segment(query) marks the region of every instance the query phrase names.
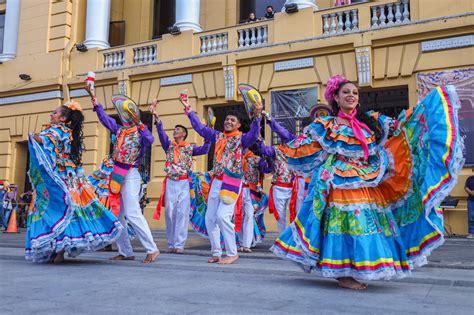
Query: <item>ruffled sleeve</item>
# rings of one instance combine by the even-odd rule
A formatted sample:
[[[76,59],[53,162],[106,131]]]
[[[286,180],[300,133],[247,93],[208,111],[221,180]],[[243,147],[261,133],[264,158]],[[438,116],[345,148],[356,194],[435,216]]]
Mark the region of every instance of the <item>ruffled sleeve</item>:
[[[322,164],[327,157],[327,153],[322,148],[318,141],[312,139],[310,134],[302,134],[279,149],[288,157],[288,164],[289,168],[299,175],[304,176],[311,174],[314,170]]]
[[[56,164],[60,152],[69,153],[70,151],[70,144],[72,140],[72,135],[69,128],[59,125],[53,125],[39,133],[39,137],[42,139],[42,147],[46,154],[48,154],[50,159],[53,164]]]
[[[374,111],[370,111],[366,114],[376,119],[381,127],[382,131],[382,135],[379,142],[380,145],[384,145],[386,143],[387,139],[393,136],[398,130],[398,119],[393,118]]]

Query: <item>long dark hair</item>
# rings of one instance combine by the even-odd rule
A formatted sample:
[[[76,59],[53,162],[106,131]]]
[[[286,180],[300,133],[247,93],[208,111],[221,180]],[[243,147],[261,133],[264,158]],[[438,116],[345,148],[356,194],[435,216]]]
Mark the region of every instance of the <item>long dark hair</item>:
[[[358,109],[357,113],[355,118],[364,123],[373,131],[376,137],[376,141],[379,142],[382,136],[383,131],[378,121],[374,117],[370,116],[365,112],[363,112]],[[334,98],[329,104],[332,106],[333,114],[336,118],[340,110],[340,108]],[[341,89],[343,87],[348,84],[352,84],[358,88],[358,86],[352,82],[348,81],[340,84],[337,90],[335,90],[334,95],[337,95]]]
[[[82,163],[83,139],[84,139],[83,132],[83,126],[84,116],[80,110],[73,110],[65,106],[61,106],[61,111],[62,115],[66,118],[66,124],[72,131],[72,137],[70,157],[73,162],[77,165],[81,165]]]

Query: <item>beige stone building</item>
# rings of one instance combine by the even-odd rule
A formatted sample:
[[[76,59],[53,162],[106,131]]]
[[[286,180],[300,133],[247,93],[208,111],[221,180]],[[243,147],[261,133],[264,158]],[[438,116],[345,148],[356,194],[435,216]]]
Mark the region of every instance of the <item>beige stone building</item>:
[[[208,106],[212,106],[220,116],[231,106],[242,107],[242,99],[237,90],[238,83],[246,83],[256,86],[266,99],[266,108],[272,110],[272,92],[311,88],[316,91],[314,102],[323,101],[324,84],[331,75],[342,74],[362,87],[361,99],[369,107],[393,113],[416,104],[422,90],[437,80],[459,81],[462,89],[472,88],[474,61],[474,0],[391,0],[353,1],[352,5],[333,8],[331,0],[302,1],[182,0],[0,0],[0,178],[19,185],[20,190],[27,189],[28,133],[38,131],[49,121],[49,114],[55,107],[72,98],[78,100],[85,110],[85,152],[83,160],[87,173],[92,172],[108,152],[110,140],[107,130],[99,124],[84,89],[84,80],[88,71],[97,72],[96,93],[110,114],[114,113],[109,97],[116,93],[125,93],[141,105],[144,119],[149,121],[148,104],[154,97],[160,101],[159,112],[166,127],[171,131],[176,123],[190,126],[177,99],[179,92],[187,88],[194,109],[204,118]],[[468,162],[452,195],[461,199],[457,207],[446,211],[447,232],[463,235],[467,234],[466,195],[463,188],[466,177],[473,174],[474,161],[467,156]],[[165,155],[158,141],[154,142],[149,159],[150,180],[148,194],[152,201],[145,211],[152,227],[160,227],[165,223],[151,220],[151,215],[160,195]],[[251,10],[262,18],[267,3],[272,4],[276,12],[273,19],[262,19],[256,22],[243,23]],[[206,171],[208,162],[205,156],[196,158],[195,170]],[[465,124],[472,137],[466,137],[468,149],[474,147],[473,125]],[[471,91],[462,95],[468,105],[474,106]],[[202,143],[202,139],[192,131],[189,138],[191,142]],[[266,221],[270,231],[275,229],[274,219],[269,217]],[[265,127],[266,142],[271,142],[270,130]],[[290,12],[281,12],[285,3],[290,5]],[[297,12],[291,12],[291,3],[296,4]],[[170,35],[168,27],[176,25]]]

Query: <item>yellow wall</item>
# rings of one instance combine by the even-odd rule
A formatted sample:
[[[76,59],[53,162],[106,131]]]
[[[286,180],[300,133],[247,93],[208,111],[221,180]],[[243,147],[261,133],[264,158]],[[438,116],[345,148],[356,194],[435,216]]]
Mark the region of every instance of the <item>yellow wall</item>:
[[[474,66],[474,47],[421,53],[420,41],[472,34],[473,16],[440,19],[436,17],[473,11],[474,0],[464,0],[433,7],[431,0],[411,0],[412,21],[431,20],[421,23],[376,30],[370,29],[370,6],[392,2],[385,0],[350,6],[359,10],[359,26],[364,31],[335,36],[322,36],[322,15],[347,9],[332,9],[329,0],[319,0],[318,4],[322,10],[314,12],[310,9],[302,10],[296,14],[277,13],[275,20],[243,25],[235,25],[239,15],[239,2],[235,0],[201,0],[201,24],[204,29],[203,33],[184,32],[178,36],[164,35],[161,40],[151,41],[153,0],[112,0],[111,21],[126,20],[126,45],[106,50],[90,49],[85,53],[75,51],[74,44],[84,41],[85,28],[86,0],[23,0],[17,59],[0,64],[0,98],[11,96],[57,90],[61,90],[67,100],[70,90],[82,88],[86,72],[93,69],[97,74],[96,93],[109,113],[114,113],[109,97],[118,92],[119,81],[128,85],[128,94],[146,110],[149,102],[156,97],[160,101],[159,112],[169,133],[176,122],[190,127],[176,98],[182,89],[188,89],[191,103],[200,115],[204,116],[206,106],[233,104],[243,101],[236,93],[232,100],[225,100],[224,66],[235,66],[235,83],[249,83],[260,89],[270,108],[271,91],[317,86],[321,101],[325,83],[330,76],[341,73],[353,81],[358,80],[356,53],[357,47],[369,47],[371,51],[372,83],[364,89],[373,89],[408,86],[410,105],[417,102],[416,73]],[[48,122],[49,113],[63,102],[60,98],[2,106],[0,113],[0,178],[18,183],[22,190],[24,161],[20,158],[29,132],[38,131]],[[108,150],[108,133],[98,122],[87,97],[76,98],[83,106],[86,119],[84,131],[86,150],[83,161],[87,173],[96,168]],[[163,227],[163,222],[156,223],[149,218],[160,194],[163,177],[164,154],[158,141],[153,146],[149,195],[153,201],[145,212],[153,227]],[[251,49],[238,49],[238,30],[263,25],[268,27],[268,45]],[[201,54],[201,36],[222,33],[228,33],[229,50],[207,55]],[[462,199],[457,209],[446,212],[447,222],[454,233],[466,235],[466,201]],[[133,65],[133,48],[152,44],[157,46],[157,63],[145,65]],[[313,57],[314,67],[280,72],[273,71],[275,61]],[[126,54],[126,66],[119,69],[103,69],[103,52],[124,50]],[[194,82],[160,87],[160,78],[192,73]],[[466,177],[473,174],[473,169],[464,169],[452,195],[465,199],[463,185]],[[194,170],[205,170],[206,157],[196,157]],[[202,139],[191,130],[188,140],[195,143],[202,143]],[[29,73],[33,79],[27,83],[18,78],[19,73]],[[269,230],[275,229],[274,219],[267,217]],[[267,127],[266,134],[269,142],[270,132]]]

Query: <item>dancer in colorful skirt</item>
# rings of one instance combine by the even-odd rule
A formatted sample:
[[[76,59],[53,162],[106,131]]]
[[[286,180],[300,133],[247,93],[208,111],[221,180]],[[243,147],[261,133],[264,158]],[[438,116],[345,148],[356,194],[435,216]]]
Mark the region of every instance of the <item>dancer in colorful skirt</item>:
[[[26,259],[36,262],[63,262],[65,253],[74,258],[82,252],[98,250],[110,244],[117,239],[121,232],[122,226],[116,217],[105,208],[96,197],[94,190],[88,181],[81,165],[81,160],[83,148],[83,122],[84,118],[80,106],[77,102],[72,101],[55,109],[51,116],[50,126],[38,134],[30,134],[29,142],[30,162],[29,176],[36,196],[33,208],[29,215],[29,224],[26,237]]]
[[[217,131],[201,123],[198,116],[191,108],[188,103],[187,99],[181,97],[180,99],[195,131],[205,139],[212,143],[216,143],[213,170],[213,177],[207,204],[207,210],[205,219],[211,245],[212,257],[207,261],[211,263],[230,264],[236,261],[239,257],[237,253],[237,249],[235,237],[235,227],[232,219],[236,203],[241,189],[243,176],[242,161],[243,152],[249,147],[256,142],[259,135],[262,105],[258,103],[255,107],[255,113],[256,119],[252,120],[250,131],[243,135],[239,130],[241,123],[238,112],[229,112],[226,117],[224,124],[224,132]],[[221,232],[223,236],[227,257],[221,259],[222,251],[220,243]]]
[[[253,153],[250,149],[247,149],[243,157],[243,161],[244,181],[241,196],[242,200],[241,204],[242,222],[242,227],[239,234],[240,246],[239,251],[247,253],[252,252],[251,248],[252,244],[262,240],[261,239],[257,240],[259,234],[263,239],[262,233],[255,234],[256,225],[258,225],[255,215],[261,206],[261,200],[263,192],[263,174],[267,173],[271,173],[273,169],[272,165],[269,165],[266,160]]]
[[[113,95],[112,101],[119,115],[122,125],[118,124],[114,119],[108,116],[101,105],[89,89],[92,99],[93,109],[97,114],[99,120],[116,138],[110,163],[112,168],[108,190],[108,198],[112,212],[118,216],[123,226],[128,222],[147,253],[143,263],[153,263],[160,253],[155,243],[150,229],[140,207],[140,201],[141,177],[139,171],[139,162],[147,147],[151,145],[154,140],[153,136],[146,126],[140,120],[138,106],[130,99],[122,95]],[[134,260],[135,258],[128,230],[124,229],[116,243],[118,248],[119,255],[112,257],[111,260]]]
[[[156,111],[156,107],[158,103],[155,99],[150,106],[150,112],[154,115],[156,128],[162,147],[166,154],[165,170],[166,176],[164,181],[160,199],[155,212],[154,219],[159,220],[161,213],[161,207],[165,206],[166,231],[169,253],[183,254],[188,232],[190,206],[190,173],[192,172],[193,156],[197,156],[207,154],[210,148],[210,142],[206,141],[203,146],[199,146],[191,144],[185,141],[188,135],[188,129],[182,125],[176,125],[173,132],[173,141],[170,141],[164,129],[162,121]]]
[[[271,250],[278,256],[296,262],[307,272],[313,271],[323,277],[337,278],[341,287],[353,289],[366,289],[367,285],[358,281],[396,278],[408,275],[413,268],[427,263],[427,257],[431,251],[443,243],[443,215],[438,206],[455,184],[464,161],[462,155],[463,143],[459,133],[457,112],[460,105],[453,87],[438,87],[416,106],[404,112],[395,120],[374,112],[359,112],[359,91],[356,85],[341,76],[335,76],[328,80],[325,97],[334,109],[333,116],[319,117],[305,129],[305,134],[290,142],[285,150],[291,169],[302,174],[313,172],[308,195],[291,226],[280,235]]]

